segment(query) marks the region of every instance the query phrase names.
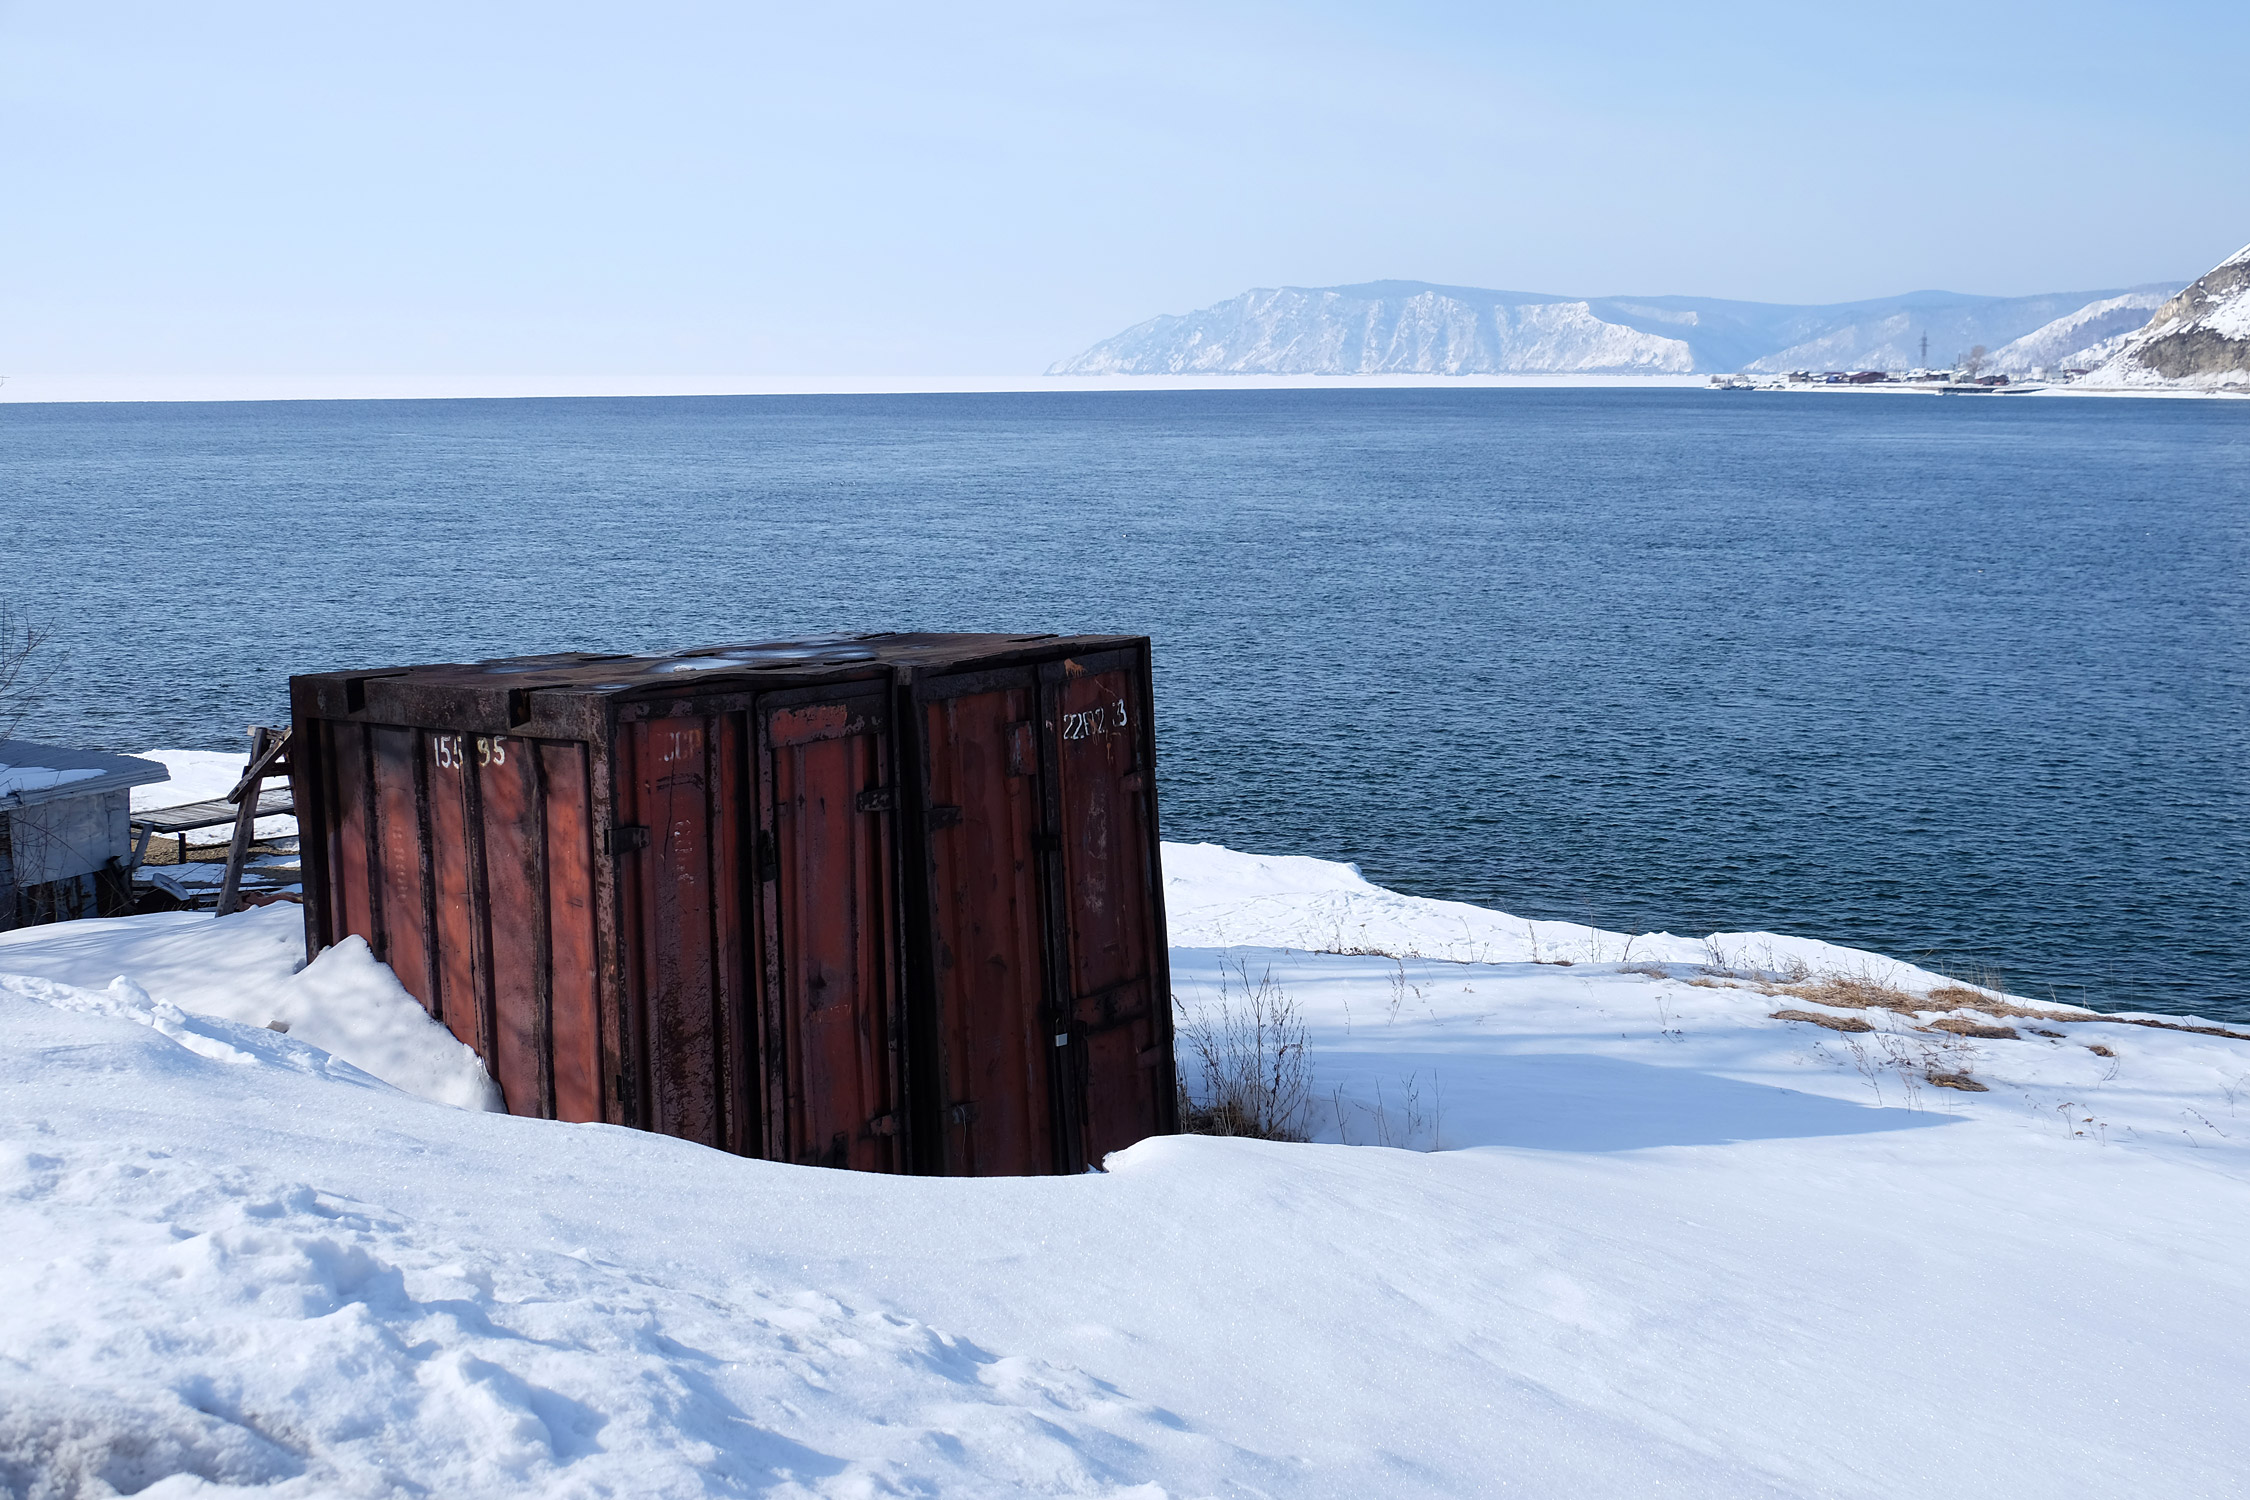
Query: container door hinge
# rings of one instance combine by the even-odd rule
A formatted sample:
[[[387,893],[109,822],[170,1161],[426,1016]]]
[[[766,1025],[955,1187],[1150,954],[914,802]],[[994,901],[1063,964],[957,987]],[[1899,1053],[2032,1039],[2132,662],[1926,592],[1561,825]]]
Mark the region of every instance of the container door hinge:
[[[882,1137],[895,1136],[898,1132],[898,1117],[894,1114],[883,1114],[869,1120],[867,1128],[871,1135]]]
[[[622,825],[614,825],[608,830],[605,839],[606,852],[615,855],[646,849],[649,844],[649,830],[646,825]]]
[[[855,803],[860,812],[887,812],[895,810],[897,804],[895,788],[883,786],[864,789],[858,795]]]

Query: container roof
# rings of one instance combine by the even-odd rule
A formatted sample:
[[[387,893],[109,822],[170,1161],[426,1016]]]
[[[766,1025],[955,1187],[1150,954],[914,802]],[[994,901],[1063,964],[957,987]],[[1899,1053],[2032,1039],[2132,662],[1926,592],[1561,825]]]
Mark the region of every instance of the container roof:
[[[662,654],[553,653],[462,663],[306,674],[317,678],[407,678],[418,682],[525,690],[564,688],[583,693],[625,693],[650,690],[677,691],[697,675],[832,673],[857,666],[885,664],[939,665],[952,660],[990,657],[1013,646],[1092,650],[1116,646],[1138,637],[982,633],[872,633],[823,635],[773,642],[704,646]]]

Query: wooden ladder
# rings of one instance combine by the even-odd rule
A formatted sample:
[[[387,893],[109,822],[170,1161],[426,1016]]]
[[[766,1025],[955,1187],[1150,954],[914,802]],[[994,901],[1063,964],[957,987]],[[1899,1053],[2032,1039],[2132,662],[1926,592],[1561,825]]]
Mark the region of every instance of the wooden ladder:
[[[291,761],[287,753],[293,730],[251,726],[252,748],[247,770],[225,800],[239,805],[230,850],[215,914],[222,917],[239,909],[241,878],[254,837],[264,780],[274,776],[290,777],[294,786]]]

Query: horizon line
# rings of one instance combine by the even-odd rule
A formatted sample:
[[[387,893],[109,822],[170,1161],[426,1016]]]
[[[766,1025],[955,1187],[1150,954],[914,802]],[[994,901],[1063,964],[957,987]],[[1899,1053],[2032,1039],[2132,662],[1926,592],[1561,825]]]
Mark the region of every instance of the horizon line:
[[[0,377],[0,405],[410,400],[499,400],[759,396],[998,394],[1139,390],[1529,387],[1692,387],[1704,384],[1704,375],[1563,374],[1201,375],[1040,375],[457,375],[27,375]]]

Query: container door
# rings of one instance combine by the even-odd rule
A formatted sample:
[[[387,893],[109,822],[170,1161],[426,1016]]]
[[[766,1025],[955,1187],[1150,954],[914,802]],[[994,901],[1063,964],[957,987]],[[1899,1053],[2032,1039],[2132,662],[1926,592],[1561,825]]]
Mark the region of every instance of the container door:
[[[430,1007],[460,1041],[479,1053],[491,1070],[492,1056],[484,1014],[480,977],[487,967],[482,944],[482,892],[472,870],[473,789],[462,751],[463,736],[430,731],[421,735],[434,900],[433,943],[434,1004]]]
[[[763,1048],[768,1129],[766,1155],[798,1163],[884,1172],[902,1171],[896,919],[892,878],[893,806],[885,700],[877,695],[769,700],[760,708],[760,774],[764,820],[758,832],[757,871],[763,893],[765,993]]]
[[[463,745],[479,797],[485,890],[481,908],[483,948],[489,956],[490,1030],[488,1063],[510,1113],[544,1118],[552,1114],[547,1056],[544,818],[537,782],[537,760],[527,740],[469,735]]]
[[[373,800],[367,726],[354,722],[324,723],[325,743],[320,762],[326,777],[322,795],[328,812],[326,864],[329,881],[330,943],[355,934],[373,941],[373,908],[371,804]]]
[[[1035,679],[1029,670],[930,680],[916,684],[922,741],[933,959],[934,1107],[917,1117],[943,1146],[923,1168],[953,1175],[1027,1175],[1059,1170],[1051,1076],[1056,1017],[1046,1010],[1040,892],[1035,854],[1040,823]]]
[[[570,1122],[600,1122],[604,1117],[594,902],[594,859],[588,746],[571,742],[540,742],[535,745],[544,792],[548,935],[550,1086],[553,1118]]]
[[[318,805],[305,813],[309,836],[324,838],[328,941],[359,934],[422,1006],[479,1054],[512,1113],[570,1120],[599,1120],[604,1113],[595,949],[591,788],[587,745],[352,721],[311,721],[318,738]]]
[[[417,730],[401,726],[373,726],[366,728],[374,787],[373,822],[377,852],[372,946],[377,957],[389,965],[403,986],[434,1016],[439,1012],[431,963],[434,951],[430,938],[429,845],[422,819],[427,796]]]
[[[739,807],[739,714],[691,714],[642,719],[621,730],[621,808],[629,804],[638,848],[622,866],[637,918],[635,956],[640,967],[642,1122],[648,1129],[717,1147],[747,1150],[741,1106],[739,955],[743,926],[734,866],[736,843],[731,821]]]
[[[1119,654],[1042,666],[1042,730],[1052,767],[1049,814],[1058,846],[1050,864],[1050,900],[1061,936],[1062,982],[1067,989],[1067,1042],[1060,1047],[1072,1070],[1062,1091],[1077,1163],[1097,1166],[1107,1153],[1172,1128],[1174,1113],[1168,974],[1159,913],[1160,889],[1150,790],[1152,737],[1143,721],[1147,698],[1137,657]]]

